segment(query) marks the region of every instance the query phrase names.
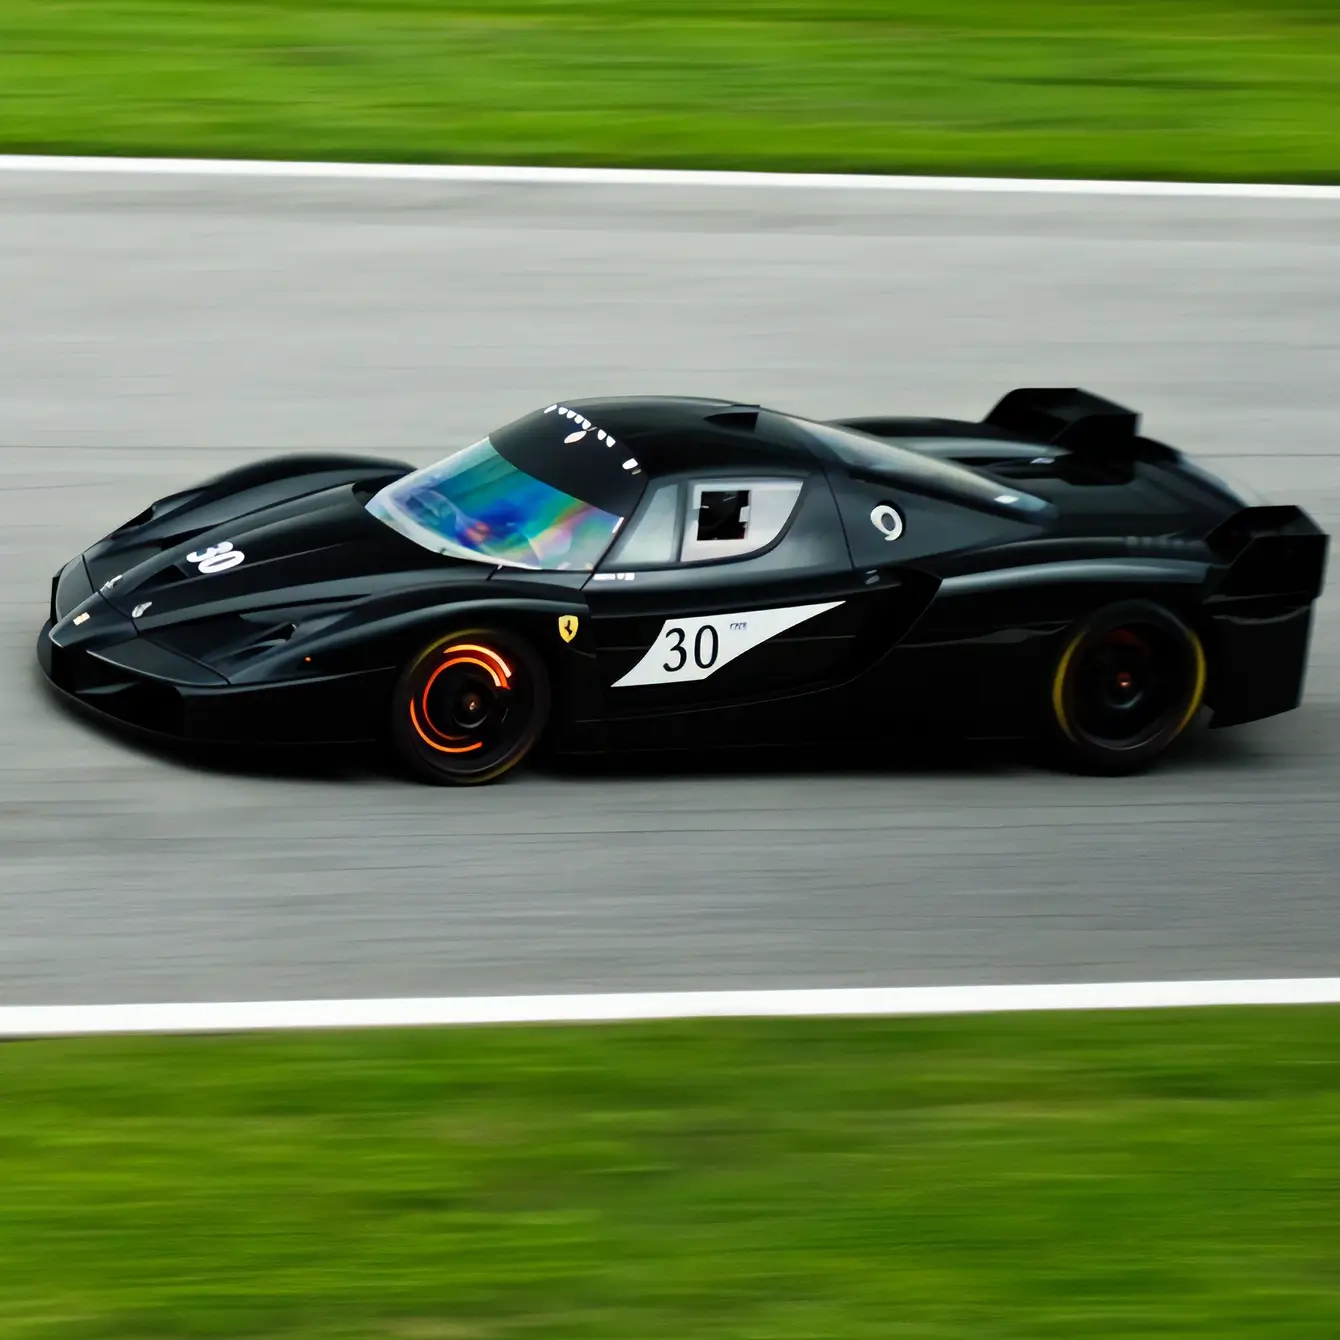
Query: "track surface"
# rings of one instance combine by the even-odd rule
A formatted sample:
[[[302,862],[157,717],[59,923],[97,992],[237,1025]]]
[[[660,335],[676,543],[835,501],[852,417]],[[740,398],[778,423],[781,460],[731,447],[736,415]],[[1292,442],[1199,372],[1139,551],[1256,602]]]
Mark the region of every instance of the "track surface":
[[[1006,762],[825,769],[706,766],[664,777],[527,775],[485,792],[441,794],[367,771],[266,773],[185,765],[100,734],[62,712],[39,690],[31,650],[57,564],[156,496],[263,451],[309,446],[383,449],[423,460],[551,398],[628,391],[720,393],[822,415],[894,409],[979,416],[1002,390],[1027,383],[1082,384],[1144,409],[1150,430],[1339,526],[1340,207],[1329,203],[1221,201],[536,187],[410,186],[4,176],[0,188],[0,1003],[1331,974],[1340,962],[1340,634],[1335,599],[1323,600],[1306,707],[1289,718],[1196,740],[1156,776],[1118,783],[1061,779]]]

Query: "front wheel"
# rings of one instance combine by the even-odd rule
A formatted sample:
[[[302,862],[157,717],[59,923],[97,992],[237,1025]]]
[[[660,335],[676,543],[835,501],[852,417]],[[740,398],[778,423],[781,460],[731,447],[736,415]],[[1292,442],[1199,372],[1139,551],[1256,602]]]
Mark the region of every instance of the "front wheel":
[[[1050,706],[1052,743],[1061,762],[1075,770],[1113,775],[1136,772],[1151,764],[1181,736],[1202,707],[1206,682],[1206,658],[1199,636],[1170,610],[1150,602],[1132,601],[1106,607],[1073,629],[1054,668]]]
[[[466,629],[436,640],[415,657],[402,673],[393,695],[392,736],[398,755],[418,779],[441,785],[475,785],[493,781],[515,768],[536,744],[547,720],[550,700],[549,682],[543,661],[524,638],[496,629]]]

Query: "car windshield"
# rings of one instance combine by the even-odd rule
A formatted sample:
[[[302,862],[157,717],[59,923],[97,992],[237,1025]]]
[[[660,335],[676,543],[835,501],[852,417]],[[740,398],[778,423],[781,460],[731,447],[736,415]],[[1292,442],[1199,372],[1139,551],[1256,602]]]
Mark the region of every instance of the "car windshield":
[[[440,462],[410,474],[385,487],[368,502],[366,510],[408,538],[434,552],[526,569],[591,571],[599,561],[621,524],[622,518],[575,497],[527,473],[500,455],[490,439],[486,438]]]

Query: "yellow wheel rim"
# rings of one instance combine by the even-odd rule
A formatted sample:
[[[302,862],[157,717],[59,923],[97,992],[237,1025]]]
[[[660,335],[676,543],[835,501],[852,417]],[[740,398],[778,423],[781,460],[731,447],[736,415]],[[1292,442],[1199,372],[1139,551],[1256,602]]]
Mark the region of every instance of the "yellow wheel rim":
[[[1052,685],[1052,706],[1057,723],[1066,736],[1074,743],[1080,743],[1070,723],[1065,701],[1065,691],[1067,675],[1076,651],[1090,631],[1086,628],[1079,631],[1066,646],[1058,662]],[[1207,680],[1207,661],[1202,641],[1194,630],[1187,626],[1185,630],[1190,641],[1195,666],[1193,688],[1187,708],[1178,723],[1173,738],[1180,736],[1202,708]]]

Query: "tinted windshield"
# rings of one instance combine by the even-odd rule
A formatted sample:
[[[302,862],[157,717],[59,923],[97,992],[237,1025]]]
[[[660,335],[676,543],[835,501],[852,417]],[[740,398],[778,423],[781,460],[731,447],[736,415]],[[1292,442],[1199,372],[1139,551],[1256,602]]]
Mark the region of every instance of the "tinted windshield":
[[[592,571],[613,538],[623,518],[576,498],[524,471],[503,458],[487,438],[440,462],[401,478],[377,493],[366,506],[369,512],[410,539],[434,552],[529,569]]]

